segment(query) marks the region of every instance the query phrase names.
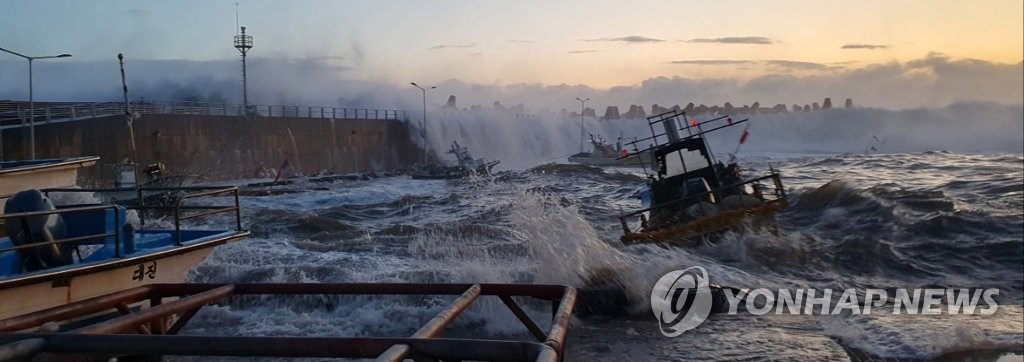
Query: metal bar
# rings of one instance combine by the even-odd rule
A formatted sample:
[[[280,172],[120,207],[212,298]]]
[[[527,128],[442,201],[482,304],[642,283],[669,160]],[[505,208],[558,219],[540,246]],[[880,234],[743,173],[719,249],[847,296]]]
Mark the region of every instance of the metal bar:
[[[170,335],[176,334],[187,325],[187,324],[198,312],[201,308],[196,308],[187,311],[176,320],[172,326],[167,329],[165,334]]]
[[[458,298],[451,303],[448,308],[442,311],[426,324],[413,334],[412,338],[432,338],[436,336],[455,318],[461,314],[464,310],[470,306],[481,293],[481,285],[475,284],[469,288]],[[394,345],[377,357],[377,361],[385,361],[398,362],[404,360],[411,350],[410,345]]]
[[[41,325],[46,323],[99,312],[113,308],[119,303],[126,301],[130,303],[143,299],[150,294],[152,287],[148,286],[143,286],[134,288],[55,307],[6,319],[0,321],[0,332],[11,332],[18,331]]]
[[[74,333],[88,334],[109,333],[117,333],[122,332],[137,325],[174,314],[198,308],[204,305],[227,297],[233,294],[234,285],[225,285],[220,287],[192,295],[129,315],[92,325],[72,331]]]
[[[566,287],[558,308],[552,322],[552,325],[548,334],[548,338],[544,343],[555,350],[558,356],[563,356],[565,340],[569,323],[571,319],[573,309],[575,305],[576,288]]]
[[[543,342],[547,337],[541,329],[523,310],[510,296],[504,295],[498,296],[501,300],[529,331],[539,341]]]
[[[185,220],[215,214],[233,210],[238,210],[238,207],[224,207],[216,209],[197,213],[184,216],[179,216],[179,220]]]
[[[209,356],[358,358],[371,358],[395,344],[406,344],[422,354],[443,360],[530,361],[537,359],[546,346],[538,343],[471,339],[360,338],[322,337],[214,337],[206,336],[150,335],[34,334],[9,334],[0,336],[0,346],[23,340],[40,339],[46,342],[40,352],[100,355],[186,355]]]
[[[61,239],[53,241],[32,243],[28,244],[18,245],[6,248],[0,249],[0,252],[5,252],[15,250],[27,249],[36,247],[49,245],[69,243],[81,240],[101,238],[104,237],[118,235],[115,233],[106,233],[104,234],[99,234],[89,235],[65,239]]]
[[[39,338],[31,338],[0,345],[0,361],[26,361],[30,360],[38,353],[43,350],[46,345],[45,339]]]

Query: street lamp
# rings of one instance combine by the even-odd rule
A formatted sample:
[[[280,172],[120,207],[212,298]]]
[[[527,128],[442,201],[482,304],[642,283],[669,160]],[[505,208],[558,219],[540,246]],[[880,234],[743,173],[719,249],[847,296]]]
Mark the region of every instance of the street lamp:
[[[415,82],[409,83],[422,91],[423,99],[423,106],[422,129],[422,136],[424,144],[423,164],[426,165],[427,161],[427,144],[426,121],[426,103],[425,96],[427,90],[435,89],[437,86],[432,86],[428,88],[424,88],[418,85]]]
[[[0,51],[21,57],[29,61],[29,87],[30,109],[29,125],[30,133],[29,140],[30,138],[30,159],[34,160],[36,159],[35,152],[34,122],[35,124],[34,114],[33,79],[32,64],[33,60],[71,57],[73,55],[65,53],[60,55],[32,57],[28,56],[12,51],[0,47]]]
[[[584,146],[585,142],[584,133],[584,110],[585,110],[584,106],[585,102],[590,100],[589,98],[581,99],[578,97],[575,99],[581,102],[581,110],[580,114],[581,120],[581,148],[580,152],[582,153],[585,152]]]

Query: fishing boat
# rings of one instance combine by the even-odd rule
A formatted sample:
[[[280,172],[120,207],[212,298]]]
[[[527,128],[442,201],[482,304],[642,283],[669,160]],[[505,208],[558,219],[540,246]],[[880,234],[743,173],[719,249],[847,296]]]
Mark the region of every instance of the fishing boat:
[[[467,177],[471,175],[489,175],[493,167],[501,162],[497,160],[491,161],[487,161],[483,158],[477,159],[471,155],[466,147],[459,145],[455,140],[451,147],[446,153],[455,155],[458,163],[454,165],[438,164],[430,164],[414,169],[409,175],[415,179],[459,179]]]
[[[183,282],[191,268],[206,258],[216,246],[245,237],[250,233],[242,228],[237,187],[193,187],[182,189],[188,193],[177,198],[173,206],[159,207],[173,212],[173,228],[157,229],[137,228],[128,222],[127,209],[121,205],[101,203],[97,204],[54,205],[47,194],[53,190],[28,189],[12,195],[4,206],[4,228],[8,235],[0,240],[0,319],[63,305],[152,283]],[[234,217],[232,225],[206,229],[187,228],[184,221],[224,212]],[[66,189],[62,192],[93,192],[86,189]],[[220,205],[225,199],[232,199],[230,204]],[[198,205],[193,201],[206,197]]]
[[[96,156],[81,157],[14,161],[0,161],[0,205],[10,195],[23,189],[25,185],[33,185],[41,188],[64,187],[74,186],[77,182],[78,170],[84,167],[95,165],[100,159]]]
[[[650,166],[652,161],[649,152],[630,152],[622,146],[620,137],[614,146],[604,139],[590,134],[590,142],[593,148],[592,152],[581,152],[568,157],[569,162],[585,165],[594,166],[633,167]]]
[[[705,137],[713,132],[746,123],[749,119],[734,122],[730,116],[723,116],[700,122],[693,118],[686,126],[679,129],[677,120],[687,121],[683,111],[672,111],[647,118],[652,133],[651,137],[633,142],[653,142],[649,150],[654,160],[646,185],[639,194],[642,205],[641,209],[626,213],[619,217],[623,232],[622,243],[669,243],[679,245],[694,245],[727,231],[748,228],[774,227],[774,215],[789,206],[778,170],[770,167],[768,175],[745,179],[734,159],[727,164],[716,160]],[[747,133],[745,128],[740,143],[746,139]],[[638,226],[631,226],[629,221],[639,221]]]

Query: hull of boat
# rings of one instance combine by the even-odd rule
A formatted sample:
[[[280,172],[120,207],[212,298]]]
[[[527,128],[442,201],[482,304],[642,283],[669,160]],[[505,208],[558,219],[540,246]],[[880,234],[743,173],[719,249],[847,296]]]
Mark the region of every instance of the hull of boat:
[[[6,196],[23,190],[28,186],[39,189],[74,186],[77,182],[78,170],[83,167],[93,166],[98,161],[100,157],[80,157],[75,158],[48,160],[26,161],[19,162],[15,161],[3,162],[0,168],[0,205],[6,202]]]
[[[29,313],[143,285],[157,283],[179,283],[185,281],[190,270],[204,260],[216,246],[247,236],[249,232],[236,232],[227,235],[193,244],[121,258],[113,258],[103,262],[86,264],[79,267],[59,268],[51,272],[35,273],[22,277],[0,280],[0,319]]]
[[[723,211],[717,214],[686,223],[654,230],[647,230],[627,233],[619,239],[624,243],[633,244],[654,243],[692,247],[713,239],[717,236],[729,231],[742,231],[746,228],[755,229],[775,229],[775,215],[788,207],[788,203],[785,199],[766,203],[759,206],[740,209]]]

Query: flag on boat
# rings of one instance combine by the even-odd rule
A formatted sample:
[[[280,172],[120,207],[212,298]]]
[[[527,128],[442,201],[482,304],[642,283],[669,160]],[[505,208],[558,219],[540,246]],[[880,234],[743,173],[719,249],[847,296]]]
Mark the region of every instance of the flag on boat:
[[[285,160],[279,169],[275,178],[274,183],[278,182],[281,178],[288,178],[293,176],[293,171],[288,160]]]
[[[740,139],[739,144],[744,144],[746,141],[749,135],[748,131],[749,125],[749,123],[744,129]]]

